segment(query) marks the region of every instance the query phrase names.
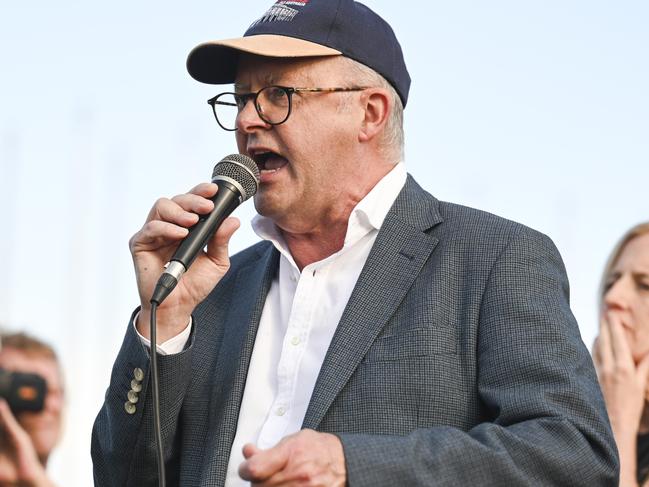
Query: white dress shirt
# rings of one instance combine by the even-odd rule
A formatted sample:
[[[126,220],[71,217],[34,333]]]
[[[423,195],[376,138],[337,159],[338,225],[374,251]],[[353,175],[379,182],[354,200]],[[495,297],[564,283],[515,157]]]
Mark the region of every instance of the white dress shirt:
[[[399,163],[358,203],[351,213],[342,249],[322,260],[308,265],[300,273],[284,240],[272,220],[258,215],[252,221],[253,229],[260,237],[273,243],[280,253],[279,271],[272,283],[263,309],[252,355],[238,420],[236,435],[231,450],[225,487],[237,487],[250,485],[238,476],[238,467],[244,460],[241,448],[247,443],[253,443],[263,449],[271,447],[284,437],[300,430],[318,375],[336,328],[386,215],[405,183],[407,174],[403,163]],[[176,353],[182,350],[190,334],[191,323],[181,334],[158,346],[159,353]]]

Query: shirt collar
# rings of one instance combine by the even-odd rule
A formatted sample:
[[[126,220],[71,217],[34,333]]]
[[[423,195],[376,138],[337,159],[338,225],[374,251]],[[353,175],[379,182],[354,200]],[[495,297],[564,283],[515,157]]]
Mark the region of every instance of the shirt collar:
[[[386,216],[401,190],[405,184],[407,177],[407,173],[404,162],[399,162],[387,173],[353,209],[350,216],[343,250],[352,245],[373,230],[379,230]],[[257,214],[253,217],[251,224],[254,232],[261,238],[269,241],[283,254],[288,257],[290,253],[284,239],[274,223],[271,219]]]
[[[352,215],[358,215],[361,220],[375,229],[380,229],[387,214],[406,182],[407,174],[404,163],[400,162],[374,186],[370,192],[360,201],[352,211]]]

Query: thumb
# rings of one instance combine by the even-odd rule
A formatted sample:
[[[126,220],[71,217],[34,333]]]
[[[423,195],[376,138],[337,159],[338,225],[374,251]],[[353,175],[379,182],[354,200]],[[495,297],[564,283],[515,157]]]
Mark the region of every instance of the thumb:
[[[243,446],[242,452],[245,459],[248,459],[262,450],[258,448],[258,447],[251,443],[249,443]]]
[[[240,222],[238,218],[234,217],[228,217],[223,222],[207,245],[207,256],[218,265],[224,265],[229,260],[228,245],[230,240],[235,231],[240,227]]]

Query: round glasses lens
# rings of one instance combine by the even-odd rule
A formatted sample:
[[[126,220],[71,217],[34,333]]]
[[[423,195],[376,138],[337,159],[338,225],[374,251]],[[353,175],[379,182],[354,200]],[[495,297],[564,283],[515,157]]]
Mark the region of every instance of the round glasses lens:
[[[261,118],[265,121],[271,124],[279,124],[285,121],[289,114],[289,94],[282,88],[274,86],[270,86],[261,90],[257,98],[257,110]]]
[[[236,120],[238,113],[237,103],[233,94],[225,93],[217,97],[213,106],[218,123],[226,130],[236,130]]]

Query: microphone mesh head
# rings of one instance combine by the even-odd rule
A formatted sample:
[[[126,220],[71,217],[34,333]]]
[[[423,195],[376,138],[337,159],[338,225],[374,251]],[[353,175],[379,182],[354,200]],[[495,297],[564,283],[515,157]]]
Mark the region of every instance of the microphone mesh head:
[[[258,188],[260,176],[257,164],[250,158],[241,154],[232,154],[225,157],[219,162],[215,166],[213,171],[212,182],[220,176],[234,180],[241,186],[245,194],[241,194],[244,201],[253,196],[256,192]]]

